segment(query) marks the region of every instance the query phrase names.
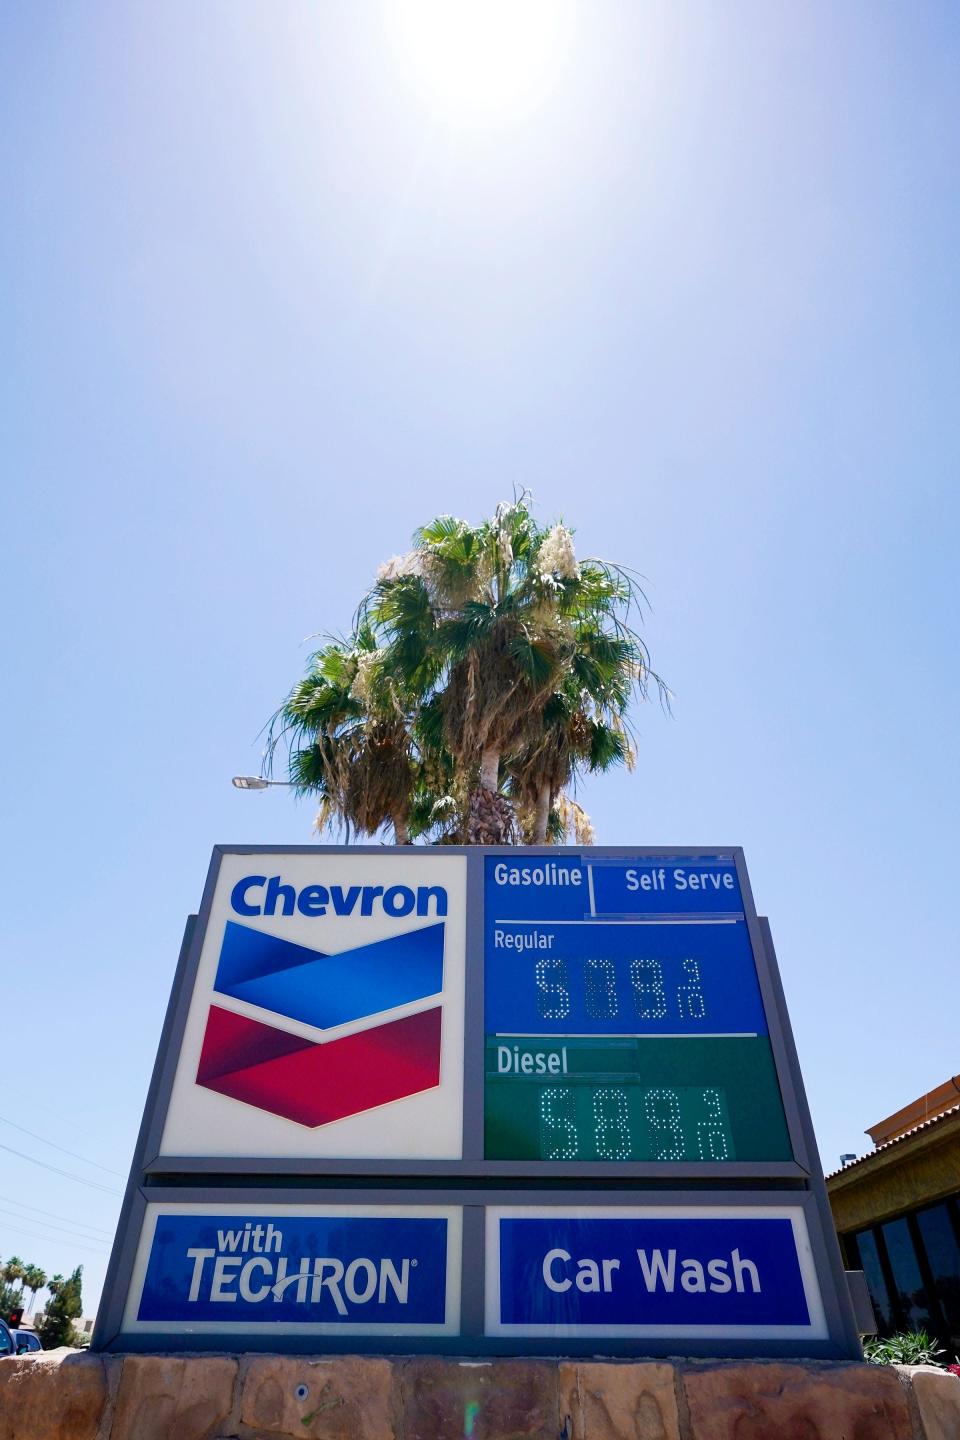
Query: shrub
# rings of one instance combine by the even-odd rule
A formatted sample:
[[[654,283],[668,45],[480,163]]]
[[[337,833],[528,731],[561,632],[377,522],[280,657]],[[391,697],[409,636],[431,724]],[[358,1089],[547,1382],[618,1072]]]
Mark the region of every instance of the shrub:
[[[864,1341],[864,1356],[868,1362],[881,1365],[927,1365],[943,1367],[944,1350],[922,1328],[914,1331],[904,1332],[885,1338],[871,1338]]]
[[[81,1283],[82,1267],[78,1267],[66,1280],[61,1276],[55,1276],[49,1282],[50,1299],[43,1317],[38,1323],[38,1332],[44,1348],[49,1349],[75,1344],[73,1321],[82,1315]]]

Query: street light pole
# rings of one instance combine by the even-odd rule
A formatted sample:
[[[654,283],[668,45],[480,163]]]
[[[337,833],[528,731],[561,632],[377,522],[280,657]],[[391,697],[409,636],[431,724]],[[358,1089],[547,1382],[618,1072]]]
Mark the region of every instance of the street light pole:
[[[231,781],[234,787],[243,790],[260,790],[276,786],[291,788],[291,782],[266,779],[262,777],[248,776],[234,776]]]

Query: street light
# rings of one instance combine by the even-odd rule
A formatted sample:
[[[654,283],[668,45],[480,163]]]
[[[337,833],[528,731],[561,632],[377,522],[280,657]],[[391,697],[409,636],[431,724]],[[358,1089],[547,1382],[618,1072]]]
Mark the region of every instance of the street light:
[[[291,782],[272,780],[254,776],[233,776],[232,781],[233,786],[242,790],[262,790],[272,786],[290,787]]]

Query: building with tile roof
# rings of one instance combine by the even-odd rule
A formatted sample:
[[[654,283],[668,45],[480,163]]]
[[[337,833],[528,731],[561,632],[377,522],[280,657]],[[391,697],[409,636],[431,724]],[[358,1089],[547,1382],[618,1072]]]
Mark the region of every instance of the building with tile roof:
[[[938,1337],[951,1361],[960,1351],[960,1074],[868,1129],[875,1148],[827,1177],[829,1199],[847,1266],[865,1271],[880,1335],[921,1328]]]

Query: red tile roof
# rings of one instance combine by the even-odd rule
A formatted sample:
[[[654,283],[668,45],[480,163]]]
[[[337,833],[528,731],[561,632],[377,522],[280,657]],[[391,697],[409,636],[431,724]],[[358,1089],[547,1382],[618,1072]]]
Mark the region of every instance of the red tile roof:
[[[917,1133],[934,1127],[951,1117],[960,1113],[960,1102],[934,1116],[919,1123],[890,1140],[878,1145],[872,1150],[825,1176],[829,1180],[846,1173],[883,1152],[901,1143]]]

